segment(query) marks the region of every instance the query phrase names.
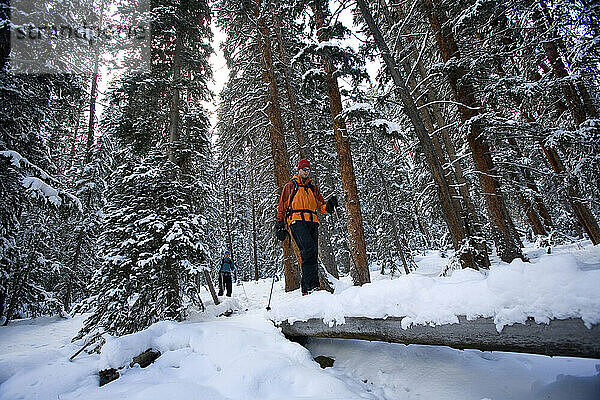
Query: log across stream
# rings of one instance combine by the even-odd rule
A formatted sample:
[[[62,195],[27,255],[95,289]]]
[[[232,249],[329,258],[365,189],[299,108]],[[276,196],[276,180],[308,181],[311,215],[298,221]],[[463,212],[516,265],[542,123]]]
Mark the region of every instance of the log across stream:
[[[484,351],[504,351],[537,354],[552,356],[566,356],[590,358],[600,358],[600,328],[597,324],[590,329],[586,327],[581,319],[551,320],[549,324],[538,324],[531,318],[524,322],[504,327],[499,333],[492,318],[481,318],[470,320],[463,316],[459,316],[459,323],[432,326],[414,325],[406,329],[401,328],[402,317],[389,317],[385,319],[376,319],[361,317],[346,317],[344,324],[329,326],[320,319],[310,319],[306,321],[297,321],[291,324],[286,321],[277,324],[285,335],[292,339],[311,337],[354,339],[410,344],[440,345],[460,349],[478,349]]]

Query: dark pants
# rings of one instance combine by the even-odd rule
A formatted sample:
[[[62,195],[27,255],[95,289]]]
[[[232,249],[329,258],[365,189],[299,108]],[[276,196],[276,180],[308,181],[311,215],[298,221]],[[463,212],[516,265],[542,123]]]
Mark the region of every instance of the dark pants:
[[[320,287],[318,276],[317,261],[318,263],[318,228],[319,224],[315,222],[296,221],[289,226],[295,241],[301,253],[302,264],[301,267],[302,273],[301,288],[303,294]]]
[[[226,292],[226,296],[231,297],[232,291],[232,278],[231,273],[226,273],[220,272],[219,275],[219,291],[218,295],[220,296],[223,295],[223,286],[225,286]]]
[[[223,286],[223,277],[221,272],[219,271],[218,275],[218,279],[219,287],[218,296],[222,296],[223,294],[224,289]]]

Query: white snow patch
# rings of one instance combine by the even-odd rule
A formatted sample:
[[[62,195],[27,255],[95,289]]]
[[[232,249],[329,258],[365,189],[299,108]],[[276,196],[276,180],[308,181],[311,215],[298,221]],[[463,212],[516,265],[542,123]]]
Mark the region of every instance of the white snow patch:
[[[419,268],[416,273],[390,280],[388,275],[371,274],[373,283],[362,288],[350,286],[346,276],[337,282],[335,295],[319,292],[304,297],[297,291],[285,292],[283,280],[275,281],[270,313],[265,310],[273,280],[248,281],[234,286],[233,296],[215,307],[207,291],[200,292],[207,311],[191,313],[187,322],[161,321],[141,332],[121,337],[109,337],[100,355],[82,353],[71,362],[67,359],[83,345],[83,340],[70,342],[82,325],[83,315],[71,319],[47,318],[11,321],[8,326],[0,326],[0,400],[27,399],[176,399],[180,400],[197,399],[375,399],[380,400],[425,399],[437,400],[490,399],[517,400],[567,399],[596,400],[600,391],[600,360],[469,350],[462,351],[440,346],[405,345],[349,340],[310,340],[306,348],[285,339],[269,318],[289,309],[291,318],[300,318],[302,308],[315,307],[317,314],[334,323],[341,323],[346,316],[354,315],[340,299],[347,299],[351,307],[360,307],[363,302],[374,310],[369,315],[377,316],[412,307],[411,321],[452,321],[458,311],[473,316],[493,309],[500,325],[515,321],[534,310],[541,319],[581,314],[588,323],[598,318],[597,296],[589,293],[597,288],[600,263],[600,246],[580,248],[565,246],[552,249],[556,255],[546,256],[543,249],[530,249],[527,253],[533,263],[495,264],[487,277],[470,270],[455,271],[449,279],[435,277],[447,261],[433,251],[416,258]],[[149,348],[160,350],[161,356],[147,368],[129,367],[132,358]],[[111,366],[120,369],[120,379],[98,388],[98,370]],[[312,358],[318,355],[332,356],[335,360],[333,368],[321,369]],[[234,312],[231,317],[216,317],[228,309]],[[440,296],[447,296],[448,304],[440,305]],[[403,299],[403,306],[393,303]]]
[[[568,253],[551,256],[543,256],[530,264],[517,259],[510,264],[493,265],[487,275],[471,269],[455,270],[450,277],[442,277],[412,274],[392,280],[381,280],[358,287],[351,287],[333,294],[322,291],[304,298],[284,300],[272,313],[272,318],[278,322],[287,320],[291,323],[316,318],[322,319],[327,324],[343,324],[346,317],[384,318],[389,316],[404,317],[402,325],[405,329],[415,324],[430,325],[458,323],[458,316],[465,316],[469,319],[492,317],[499,332],[506,325],[525,322],[528,317],[533,317],[538,323],[547,323],[552,319],[581,318],[588,327],[600,323],[600,269],[583,269],[579,267],[576,258]]]
[[[22,180],[22,185],[27,189],[29,189],[41,195],[47,199],[50,203],[58,207],[62,204],[62,201],[58,194],[58,191],[38,178],[34,177],[24,177]]]

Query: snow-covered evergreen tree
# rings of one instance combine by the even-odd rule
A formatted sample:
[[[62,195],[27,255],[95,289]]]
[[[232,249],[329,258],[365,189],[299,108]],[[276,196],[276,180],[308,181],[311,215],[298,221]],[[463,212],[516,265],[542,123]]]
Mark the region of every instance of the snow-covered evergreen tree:
[[[65,109],[70,100],[78,99],[82,93],[82,81],[73,75],[15,75],[0,70],[0,100],[4,106],[0,115],[0,173],[3,195],[9,201],[0,203],[2,217],[1,240],[2,244],[0,286],[0,317],[6,321],[17,316],[30,316],[62,310],[55,288],[63,258],[60,248],[59,232],[64,221],[74,217],[82,211],[80,201],[66,190],[67,186],[62,178],[56,162],[63,155],[52,139],[54,132],[63,132],[68,129],[71,122]]]
[[[186,285],[194,280],[197,266],[207,263],[208,247],[204,244],[207,237],[207,220],[199,211],[198,202],[207,194],[202,192],[202,186],[190,176],[182,180],[180,168],[167,160],[163,148],[154,150],[140,161],[132,159],[119,167],[111,178],[107,195],[105,229],[100,236],[101,250],[101,266],[94,274],[95,312],[86,322],[83,330],[88,331],[98,327],[119,335],[138,331],[159,320],[166,319],[182,320],[185,313],[184,306]]]
[[[191,2],[161,2],[154,4],[152,15],[152,63],[149,70],[142,73],[127,72],[115,83],[110,94],[110,103],[102,123],[104,133],[114,139],[119,149],[114,160],[118,167],[109,179],[106,201],[104,228],[99,240],[101,260],[91,284],[92,296],[81,306],[94,308],[94,312],[86,321],[79,336],[100,328],[119,335],[140,330],[161,319],[183,320],[189,302],[198,298],[193,294],[198,288],[198,271],[209,267],[211,229],[209,223],[212,213],[211,160],[208,135],[208,118],[200,102],[209,98],[207,83],[211,76],[207,61],[210,51],[209,5],[203,0]]]

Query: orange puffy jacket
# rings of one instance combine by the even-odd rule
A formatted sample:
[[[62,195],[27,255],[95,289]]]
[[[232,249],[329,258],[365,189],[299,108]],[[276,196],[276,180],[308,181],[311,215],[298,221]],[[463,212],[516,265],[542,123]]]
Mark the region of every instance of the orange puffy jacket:
[[[278,207],[277,220],[282,222],[285,218],[289,226],[294,221],[301,220],[320,223],[317,217],[317,212],[328,214],[325,209],[326,205],[325,201],[319,190],[312,183],[312,178],[307,178],[303,183],[296,174],[293,179],[284,186],[279,200]],[[293,193],[292,203],[290,206],[290,199]]]

